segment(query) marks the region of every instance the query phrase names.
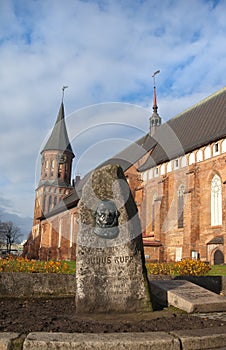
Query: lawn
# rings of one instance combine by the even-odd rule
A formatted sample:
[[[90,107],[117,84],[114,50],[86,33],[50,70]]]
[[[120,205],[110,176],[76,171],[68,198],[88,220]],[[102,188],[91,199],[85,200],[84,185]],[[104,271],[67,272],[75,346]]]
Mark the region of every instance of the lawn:
[[[226,265],[213,265],[212,267],[211,265],[211,270],[206,274],[209,276],[226,276]]]

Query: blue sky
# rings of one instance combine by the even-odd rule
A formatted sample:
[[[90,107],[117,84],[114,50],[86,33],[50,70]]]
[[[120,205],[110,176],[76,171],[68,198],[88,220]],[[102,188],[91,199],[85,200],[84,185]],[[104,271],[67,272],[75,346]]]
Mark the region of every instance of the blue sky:
[[[0,131],[1,162],[0,167],[0,209],[26,216],[33,216],[34,191],[39,177],[39,153],[55,122],[61,100],[61,87],[68,84],[64,100],[69,132],[76,155],[73,176],[79,173],[83,174],[104,159],[148,131],[149,123],[148,119],[152,109],[152,98],[153,88],[152,73],[160,68],[160,74],[156,77],[159,113],[165,121],[209,95],[225,86],[226,76],[226,1],[198,0],[124,0],[83,1],[75,0],[0,0],[0,104],[1,108]]]

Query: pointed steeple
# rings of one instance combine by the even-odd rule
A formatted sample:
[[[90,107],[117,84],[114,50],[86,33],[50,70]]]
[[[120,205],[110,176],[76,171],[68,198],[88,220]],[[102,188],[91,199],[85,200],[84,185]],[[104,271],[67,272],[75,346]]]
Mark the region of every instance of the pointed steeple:
[[[151,136],[153,136],[155,132],[157,127],[161,125],[161,118],[158,113],[157,111],[158,109],[157,102],[157,98],[155,82],[155,75],[159,73],[160,71],[161,70],[157,70],[152,76],[154,80],[154,84],[153,99],[153,111],[152,115],[149,120],[150,120],[150,132]]]
[[[62,152],[67,151],[73,154],[73,156],[74,156],[67,132],[65,121],[64,106],[63,101],[62,101],[58,114],[57,119],[51,134],[45,146],[42,151],[53,150],[64,151]]]

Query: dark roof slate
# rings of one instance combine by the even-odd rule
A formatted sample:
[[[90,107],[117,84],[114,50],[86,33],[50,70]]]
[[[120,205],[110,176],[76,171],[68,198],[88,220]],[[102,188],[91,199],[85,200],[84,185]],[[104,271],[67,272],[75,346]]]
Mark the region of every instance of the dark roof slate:
[[[64,106],[62,101],[58,114],[57,119],[51,134],[45,146],[42,151],[42,152],[48,150],[54,150],[67,151],[73,154],[73,156],[74,156],[71,145],[69,139],[66,127],[64,113]]]

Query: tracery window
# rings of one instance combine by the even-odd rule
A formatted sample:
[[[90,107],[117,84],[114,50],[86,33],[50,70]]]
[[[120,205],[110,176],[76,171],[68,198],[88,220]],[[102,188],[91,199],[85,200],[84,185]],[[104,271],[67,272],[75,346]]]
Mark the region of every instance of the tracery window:
[[[213,178],[211,182],[211,226],[217,226],[222,225],[222,184],[221,179],[216,173]]]
[[[184,226],[184,193],[185,189],[184,185],[181,185],[178,190],[178,217],[177,215],[178,221],[178,228],[183,228]]]

